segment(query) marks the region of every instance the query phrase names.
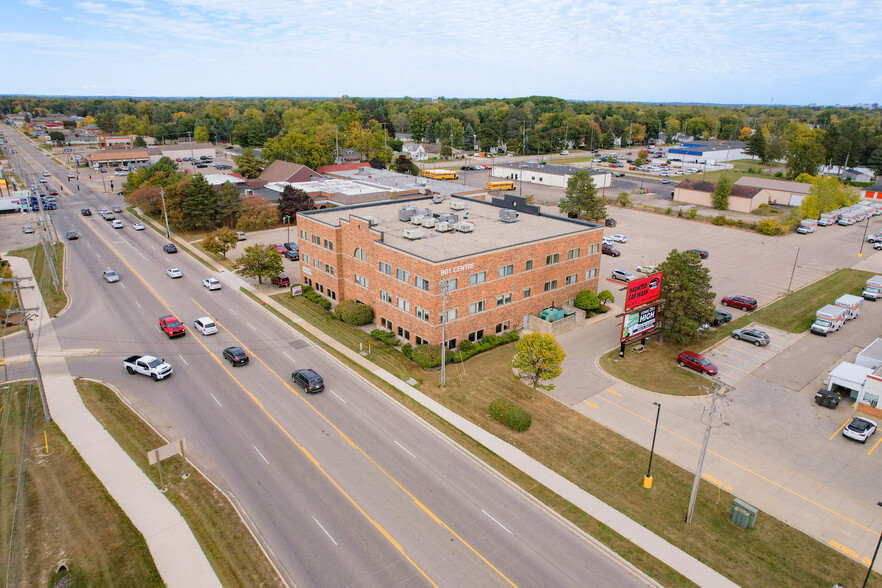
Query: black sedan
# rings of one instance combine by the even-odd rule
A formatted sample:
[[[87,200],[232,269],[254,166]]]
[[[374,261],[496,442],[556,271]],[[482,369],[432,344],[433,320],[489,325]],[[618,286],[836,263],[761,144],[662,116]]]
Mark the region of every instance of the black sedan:
[[[177,247],[173,244],[170,243],[163,246],[163,251],[164,251],[169,254],[177,253]]]
[[[66,234],[67,239],[70,240],[77,240],[79,236],[77,232],[73,231],[68,231]]]
[[[245,365],[249,363],[249,358],[246,352],[240,347],[233,346],[235,347],[230,347],[223,350],[223,355],[224,359],[230,361],[233,367],[241,365]]]
[[[692,249],[685,251],[688,253],[697,253],[701,260],[702,259],[707,259],[709,256],[709,252],[705,250],[701,249]]]

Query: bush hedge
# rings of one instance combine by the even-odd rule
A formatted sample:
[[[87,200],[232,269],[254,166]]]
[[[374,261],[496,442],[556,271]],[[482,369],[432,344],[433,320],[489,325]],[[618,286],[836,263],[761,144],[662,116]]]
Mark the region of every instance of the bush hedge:
[[[334,312],[335,317],[350,325],[359,326],[367,324],[373,321],[374,315],[372,308],[368,305],[359,302],[354,300],[344,300],[339,302]]]
[[[383,342],[389,345],[395,345],[397,340],[395,335],[391,332],[386,330],[380,329],[375,329],[370,332],[370,336]]]
[[[302,293],[303,297],[319,305],[326,310],[330,310],[332,305],[331,305],[330,301],[315,292],[314,289],[307,285],[302,285]]]
[[[461,363],[477,354],[520,339],[519,334],[513,330],[501,335],[488,335],[474,343],[466,340],[460,343],[458,351],[454,351],[446,353],[446,363]],[[441,366],[441,352],[440,345],[419,345],[413,347],[411,359],[426,370]]]
[[[526,410],[503,398],[497,398],[490,403],[489,408],[490,414],[500,422],[513,429],[522,432],[527,430],[531,426],[532,418],[530,414]]]

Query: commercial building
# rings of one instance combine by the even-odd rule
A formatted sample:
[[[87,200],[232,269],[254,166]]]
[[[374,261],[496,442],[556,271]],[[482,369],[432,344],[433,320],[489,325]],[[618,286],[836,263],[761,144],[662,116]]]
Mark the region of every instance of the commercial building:
[[[573,166],[550,164],[543,162],[522,163],[513,162],[492,165],[491,177],[515,180],[521,180],[532,183],[562,188],[566,188],[568,181],[577,171],[586,171],[582,168]],[[596,188],[601,189],[611,186],[612,176],[609,172],[596,173],[591,171],[591,176]]]
[[[301,164],[289,162],[282,160],[275,160],[265,169],[261,173],[257,178],[264,180],[268,183],[286,182],[291,183],[312,181],[321,179],[321,174]]]
[[[444,338],[452,349],[464,340],[474,340],[523,325],[528,315],[534,315],[551,306],[573,301],[581,289],[597,290],[603,227],[586,222],[545,214],[519,197],[494,198],[491,203],[469,198],[446,198],[437,195],[400,202],[391,202],[308,211],[297,215],[301,270],[304,282],[332,301],[355,299],[373,307],[376,324],[415,344],[441,344],[444,323]],[[446,297],[442,294],[442,282],[449,290]]]
[[[461,196],[482,197],[487,193],[484,185],[476,187],[462,183],[465,178],[459,182],[451,180],[438,180],[420,176],[414,176],[389,170],[374,169],[368,166],[351,169],[344,169],[328,172],[330,176],[348,179],[363,185],[374,186],[378,189],[384,189],[395,190],[398,194],[412,196],[438,194],[454,196]]]
[[[117,149],[90,153],[85,157],[91,167],[95,169],[108,168],[144,164],[150,163],[151,159],[147,149]]]
[[[861,192],[863,198],[876,200],[877,199],[882,199],[882,179],[881,179],[875,183],[875,184],[863,189]]]
[[[735,186],[742,186],[752,188],[759,188],[763,194],[760,199],[766,199],[769,204],[777,204],[793,206],[799,206],[805,197],[811,190],[812,184],[766,178],[762,178],[746,176],[743,176],[735,182]]]
[[[753,157],[743,153],[747,143],[741,141],[727,141],[723,142],[685,142],[678,146],[671,146],[668,151],[668,158],[674,161],[707,163],[714,162],[726,162],[741,159],[749,159]]]
[[[675,187],[673,201],[708,207],[713,207],[712,195],[716,188],[715,183],[697,180],[683,180]],[[734,184],[730,193],[728,210],[746,213],[752,212],[762,204],[769,204],[768,193],[759,188]]]

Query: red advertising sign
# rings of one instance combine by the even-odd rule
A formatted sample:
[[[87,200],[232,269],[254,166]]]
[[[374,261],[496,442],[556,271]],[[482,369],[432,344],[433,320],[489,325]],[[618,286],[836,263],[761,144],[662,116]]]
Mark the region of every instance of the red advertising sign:
[[[663,272],[658,272],[640,279],[629,281],[624,309],[626,313],[632,309],[651,303],[660,297]]]

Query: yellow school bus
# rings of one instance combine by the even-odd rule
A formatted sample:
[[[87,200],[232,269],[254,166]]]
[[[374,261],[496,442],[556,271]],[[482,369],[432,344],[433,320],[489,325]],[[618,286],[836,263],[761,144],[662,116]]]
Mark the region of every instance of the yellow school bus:
[[[503,190],[516,190],[516,185],[514,181],[493,181],[486,184],[486,190],[490,191]]]
[[[455,171],[443,169],[439,169],[435,170],[423,170],[420,175],[427,178],[438,180],[454,180],[458,179],[458,175]]]

